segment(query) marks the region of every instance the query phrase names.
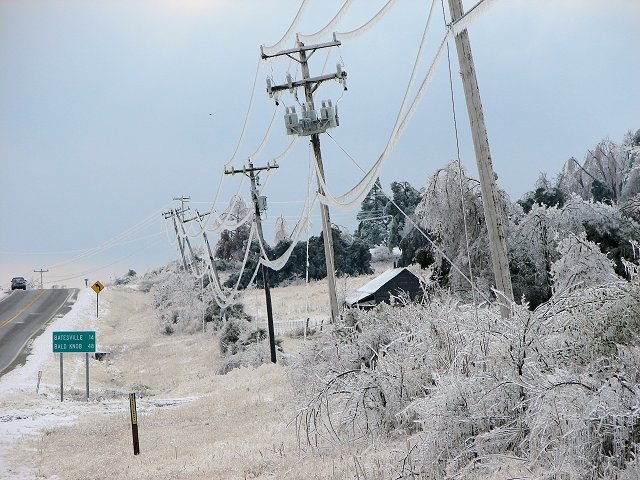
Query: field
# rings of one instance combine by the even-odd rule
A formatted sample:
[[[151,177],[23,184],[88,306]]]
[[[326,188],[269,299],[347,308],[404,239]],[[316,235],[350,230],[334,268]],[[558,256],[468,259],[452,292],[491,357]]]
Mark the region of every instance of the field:
[[[1,478],[95,479],[314,478],[351,478],[364,469],[375,474],[377,462],[404,446],[391,443],[359,453],[353,449],[309,452],[299,446],[295,427],[296,401],[285,366],[271,364],[253,368],[239,368],[225,375],[217,375],[221,360],[217,339],[212,333],[168,336],[162,334],[150,305],[151,295],[127,288],[108,289],[101,296],[101,317],[95,320],[95,301],[91,291],[82,291],[72,313],[48,329],[32,346],[32,353],[26,365],[0,378],[0,400],[4,411],[0,418]],[[65,354],[65,401],[60,403],[59,380],[59,356],[50,352],[50,330],[55,329],[96,330],[98,350],[108,353],[100,361],[90,358],[90,400],[84,401],[85,367],[83,354]],[[295,285],[272,290],[278,323],[299,319],[306,310],[304,290],[309,287],[310,316],[316,318],[327,316],[323,309],[325,284],[316,282],[308,287]],[[133,456],[128,394],[137,392],[141,455]],[[296,355],[304,339],[283,336],[285,355]],[[247,295],[247,312],[262,308],[263,296]],[[36,394],[37,371],[42,371],[42,381]],[[354,279],[355,286],[363,284],[368,279]]]

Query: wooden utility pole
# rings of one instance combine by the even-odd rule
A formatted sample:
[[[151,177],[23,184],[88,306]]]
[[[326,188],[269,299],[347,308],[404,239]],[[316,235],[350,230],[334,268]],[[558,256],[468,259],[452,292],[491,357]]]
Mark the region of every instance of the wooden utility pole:
[[[303,77],[301,80],[277,86],[269,86],[269,93],[285,90],[291,90],[303,86],[308,109],[315,112],[313,94],[322,81],[333,80],[344,81],[347,73],[339,69],[335,74],[330,74],[311,78],[308,63],[309,57],[319,49],[342,45],[334,36],[334,41],[307,46],[298,40],[296,48],[284,50],[272,55],[266,55],[262,49],[262,59],[285,55],[300,63]],[[321,203],[320,208],[322,221],[324,246],[332,323],[338,318],[338,306],[336,292],[334,253],[330,214],[327,205]],[[321,184],[325,182],[325,177],[320,146],[319,133],[311,133],[311,139],[317,167],[318,185],[318,192],[322,195],[326,194]],[[299,58],[294,58],[293,54],[298,54]]]
[[[195,273],[195,275],[199,275],[199,269],[197,265],[196,259],[188,236],[184,227],[184,209],[182,212],[182,216],[180,220],[180,225],[183,237],[186,244],[189,250],[191,260],[190,264]]]
[[[174,202],[175,201],[180,201],[181,203],[181,218],[184,223],[184,212],[188,209],[185,209],[185,203],[188,203],[192,197],[188,197],[183,195],[179,197],[173,197]]]
[[[184,270],[187,271],[188,267],[184,251],[183,245],[181,241],[180,236],[178,229],[176,218],[179,212],[174,211],[176,210],[171,210],[168,212],[163,213],[164,219],[172,218],[176,237],[178,244],[183,264]]]
[[[240,170],[231,170],[225,171],[225,174],[231,174],[242,173],[249,176],[251,184],[251,192],[254,205],[254,217],[257,231],[261,244],[266,247],[261,221],[261,215],[260,200],[258,194],[256,180],[256,172],[278,168],[278,165],[268,165],[265,167],[254,167],[250,161],[247,167]],[[269,338],[271,359],[272,363],[276,363],[276,357],[275,338],[271,299],[268,274],[268,269],[263,263],[261,267],[262,272],[265,294],[267,313],[268,332]]]
[[[203,237],[207,250],[212,268],[211,274],[215,279],[218,285],[222,285],[221,284],[216,267],[216,262],[212,251],[209,243],[207,234],[203,226],[201,220],[210,213],[201,214],[196,209],[196,217],[191,218],[184,221],[186,223],[197,219],[200,224],[201,229]]]
[[[505,299],[499,299],[501,315],[504,319],[510,315],[510,304],[513,300],[513,292],[508,262],[505,233],[504,216],[497,193],[496,178],[492,165],[491,155],[474,64],[467,30],[463,29],[455,38],[458,58],[472,134],[478,170],[479,174],[484,211],[488,231],[491,255],[496,285],[496,289],[504,295]],[[463,16],[462,0],[449,0],[449,4],[452,24]]]
[[[40,273],[41,278],[41,282],[40,289],[43,289],[43,273],[47,273],[48,272],[48,268],[47,270],[39,269],[41,270],[34,270],[34,273]]]

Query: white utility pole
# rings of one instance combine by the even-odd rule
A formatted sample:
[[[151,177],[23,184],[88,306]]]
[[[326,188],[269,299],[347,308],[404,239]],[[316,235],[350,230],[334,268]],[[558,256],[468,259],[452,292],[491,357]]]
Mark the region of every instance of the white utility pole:
[[[333,41],[314,45],[305,45],[298,40],[295,48],[284,50],[269,56],[262,51],[262,59],[285,55],[301,64],[303,79],[294,82],[288,75],[288,83],[281,85],[273,85],[268,81],[267,91],[271,96],[276,92],[286,90],[293,92],[298,87],[304,87],[306,103],[303,109],[303,121],[297,124],[297,114],[292,129],[290,123],[287,123],[288,133],[292,135],[295,130],[301,136],[310,135],[316,161],[318,182],[318,192],[322,195],[326,194],[321,184],[325,182],[325,177],[320,146],[319,134],[329,128],[337,126],[337,112],[329,101],[328,106],[323,102],[320,119],[316,117],[313,94],[321,82],[329,80],[337,80],[343,84],[346,80],[346,72],[339,68],[336,73],[311,78],[308,63],[308,58],[319,49],[342,45],[334,36]],[[335,322],[338,316],[338,306],[336,292],[336,287],[334,253],[331,222],[328,206],[321,202],[320,207],[322,221],[324,246],[331,313],[331,322]],[[284,117],[290,122],[290,113]],[[293,57],[296,53],[299,58]],[[323,111],[328,113],[323,115]]]
[[[469,118],[472,131],[474,147],[480,179],[481,191],[489,238],[491,256],[496,284],[496,289],[504,295],[505,299],[499,299],[501,315],[504,319],[510,315],[510,304],[513,300],[513,292],[508,262],[505,233],[504,214],[500,205],[497,192],[496,178],[492,165],[491,155],[477,80],[473,61],[468,32],[465,28],[455,38],[457,52]],[[462,0],[449,0],[452,24],[463,16]]]

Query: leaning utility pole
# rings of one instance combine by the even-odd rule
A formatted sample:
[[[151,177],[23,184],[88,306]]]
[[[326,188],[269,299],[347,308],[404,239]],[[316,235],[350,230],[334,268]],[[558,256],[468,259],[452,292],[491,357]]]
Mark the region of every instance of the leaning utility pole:
[[[230,174],[243,173],[249,176],[251,184],[251,192],[255,211],[254,216],[258,235],[262,245],[266,247],[261,221],[261,211],[266,210],[265,197],[259,197],[256,182],[256,172],[278,168],[278,164],[268,165],[265,167],[254,167],[250,161],[247,166],[240,170],[226,170],[224,174]],[[272,310],[272,305],[269,285],[268,272],[266,265],[262,264],[262,271],[265,294],[267,312],[268,332],[269,338],[271,359],[272,363],[276,363],[276,358],[275,337]]]
[[[193,251],[190,241],[185,229],[184,224],[184,211],[183,209],[182,214],[180,221],[180,225],[183,237],[186,244],[189,250],[191,262],[189,262],[191,267],[194,271],[196,276],[199,276],[199,269],[197,265],[196,258]]]
[[[183,223],[184,221],[184,213],[187,209],[184,204],[189,202],[191,198],[187,196],[182,195],[179,197],[173,197],[174,202],[175,201],[179,201],[181,204],[180,215],[180,219]],[[177,240],[180,245],[181,250],[184,250],[184,243],[181,237],[177,236]]]
[[[220,281],[216,267],[216,262],[213,254],[211,249],[207,234],[201,222],[202,218],[210,214],[208,213],[200,214],[198,210],[196,210],[196,216],[192,218],[188,219],[184,221],[186,223],[197,219],[200,224],[201,228],[201,232],[206,246],[210,261],[211,265],[211,274],[215,279],[217,285],[221,285]]]
[[[184,223],[184,212],[188,209],[185,209],[185,203],[188,203],[191,199],[191,197],[188,197],[183,195],[179,197],[173,197],[174,202],[175,201],[180,201],[181,203],[181,213],[182,211],[181,218]]]
[[[287,76],[287,84],[279,85],[272,85],[269,79],[267,83],[267,91],[271,97],[276,92],[289,89],[292,94],[297,87],[304,87],[306,101],[302,113],[303,118],[299,121],[294,107],[288,108],[285,120],[288,134],[296,134],[301,136],[310,135],[317,167],[318,191],[321,195],[325,194],[322,184],[325,180],[320,144],[319,133],[323,133],[328,128],[338,126],[337,109],[332,106],[329,100],[327,105],[323,101],[319,119],[316,115],[313,94],[321,82],[329,80],[337,80],[343,84],[345,89],[346,73],[338,66],[336,73],[311,78],[307,61],[317,50],[342,45],[336,38],[334,33],[334,41],[313,45],[305,46],[301,41],[297,40],[297,47],[281,51],[272,55],[265,54],[261,46],[261,57],[265,59],[285,55],[301,64],[303,79],[298,81],[293,81],[290,75]],[[330,216],[328,206],[321,202],[320,207],[323,229],[324,246],[331,311],[331,321],[334,322],[338,316],[333,242]],[[299,59],[291,55],[298,54]]]
[[[513,300],[513,292],[508,262],[504,221],[504,213],[500,205],[497,192],[496,177],[492,165],[491,155],[477,80],[471,50],[468,32],[465,28],[455,38],[458,57],[473,140],[480,181],[484,212],[487,224],[492,262],[496,284],[496,288],[505,298],[499,301],[502,318],[507,318],[510,314],[510,304]],[[463,16],[462,0],[449,0],[452,25]]]
[[[47,270],[39,269],[41,270],[34,270],[34,273],[40,273],[41,278],[41,282],[40,289],[43,289],[43,273],[47,273],[48,272],[48,268]]]
[[[184,212],[178,212],[172,209],[168,212],[164,212],[163,215],[165,219],[172,218],[176,237],[178,244],[183,264],[185,271],[189,270],[188,269],[187,263],[182,243],[180,239],[180,236],[177,225],[176,216],[180,213]]]

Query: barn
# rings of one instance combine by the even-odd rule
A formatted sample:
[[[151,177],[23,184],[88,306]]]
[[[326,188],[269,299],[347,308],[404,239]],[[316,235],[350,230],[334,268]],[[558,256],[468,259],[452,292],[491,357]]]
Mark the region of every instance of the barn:
[[[381,302],[391,303],[391,298],[403,295],[408,295],[413,300],[419,297],[422,293],[421,283],[418,277],[406,268],[395,268],[386,271],[365,285],[356,290],[356,294],[352,297],[346,299],[344,304],[348,307],[359,308],[372,308]]]

